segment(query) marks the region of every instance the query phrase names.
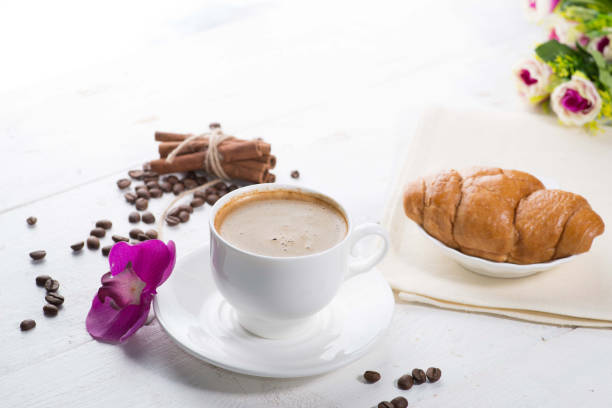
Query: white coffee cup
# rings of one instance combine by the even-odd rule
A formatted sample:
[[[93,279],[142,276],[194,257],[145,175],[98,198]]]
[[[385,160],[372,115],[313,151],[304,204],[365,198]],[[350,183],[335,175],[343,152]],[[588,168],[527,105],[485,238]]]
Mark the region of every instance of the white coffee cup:
[[[384,229],[375,223],[365,223],[354,228],[350,217],[342,206],[330,197],[309,189],[289,185],[273,184],[257,184],[235,190],[220,198],[212,208],[209,219],[211,267],[217,287],[226,300],[235,308],[239,322],[247,330],[256,335],[267,338],[285,338],[295,336],[307,329],[315,314],[331,302],[345,280],[360,273],[368,271],[384,257],[388,248],[388,236]],[[219,210],[225,205],[241,195],[274,190],[289,190],[318,196],[336,207],[344,216],[348,225],[346,236],[332,248],[309,255],[290,257],[276,257],[257,254],[240,249],[223,238],[215,226],[215,219]],[[358,241],[368,235],[377,235],[383,238],[385,244],[365,259],[350,256],[351,250]]]

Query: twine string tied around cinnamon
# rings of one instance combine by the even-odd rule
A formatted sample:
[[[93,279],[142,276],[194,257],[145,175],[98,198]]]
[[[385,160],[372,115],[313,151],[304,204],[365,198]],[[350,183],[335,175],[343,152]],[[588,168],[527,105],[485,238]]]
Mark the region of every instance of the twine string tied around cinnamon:
[[[166,159],[167,163],[172,163],[174,159],[186,145],[197,139],[208,139],[208,146],[202,167],[206,171],[226,180],[230,179],[223,169],[222,164],[223,158],[219,151],[218,146],[224,141],[233,136],[223,133],[220,128],[214,128],[209,132],[198,134],[191,134],[169,153]]]

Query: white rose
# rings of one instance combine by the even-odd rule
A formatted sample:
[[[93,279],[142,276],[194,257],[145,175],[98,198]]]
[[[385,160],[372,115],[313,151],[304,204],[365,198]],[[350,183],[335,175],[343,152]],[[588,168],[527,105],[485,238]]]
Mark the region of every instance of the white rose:
[[[612,33],[604,36],[593,39],[589,44],[588,48],[597,51],[601,53],[606,61],[611,62],[612,60]]]
[[[560,121],[567,125],[583,125],[596,119],[601,109],[602,104],[602,100],[595,85],[587,79],[575,74],[570,81],[564,83],[556,87],[551,94],[551,108],[557,115]]]
[[[533,22],[540,23],[544,22],[554,11],[560,0],[522,0],[523,8],[528,20]]]
[[[549,39],[554,39],[561,43],[574,48],[577,41],[583,46],[587,46],[589,43],[589,38],[583,33],[576,28],[578,24],[577,22],[566,20],[560,16],[554,15],[552,19]]]
[[[549,94],[550,77],[553,72],[549,65],[535,58],[531,58],[523,61],[515,66],[513,70],[513,74],[519,94],[526,100],[531,103],[538,103],[545,99]]]

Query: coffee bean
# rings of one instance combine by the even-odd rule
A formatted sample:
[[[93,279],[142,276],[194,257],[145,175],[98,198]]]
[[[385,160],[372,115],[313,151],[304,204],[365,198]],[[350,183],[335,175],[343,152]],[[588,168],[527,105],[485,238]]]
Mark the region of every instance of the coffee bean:
[[[158,188],[152,188],[149,192],[150,196],[153,198],[158,198],[162,196],[163,194],[162,190]]]
[[[46,294],[45,299],[48,303],[57,306],[62,305],[64,302],[64,298],[61,294],[51,292]]]
[[[208,180],[206,176],[200,176],[196,177],[196,182],[198,185],[202,185],[206,183]]]
[[[52,278],[48,275],[40,275],[35,278],[36,284],[36,285],[40,287],[44,287],[47,280],[49,280]]]
[[[136,223],[140,222],[141,218],[141,217],[140,213],[136,212],[131,212],[128,217],[129,222],[132,223]]]
[[[30,252],[29,256],[34,260],[39,260],[43,259],[46,255],[46,251],[44,250],[38,250],[36,251]]]
[[[147,211],[142,214],[142,221],[147,224],[151,224],[155,222],[155,217],[152,213]]]
[[[37,220],[37,218],[33,216],[31,216],[26,219],[27,224],[31,226],[36,224]]]
[[[104,237],[106,233],[105,229],[101,228],[95,228],[90,231],[90,235],[95,237],[102,238]]]
[[[181,211],[182,210],[178,207],[176,207],[172,209],[168,214],[170,216],[178,217],[178,215]]]
[[[131,180],[127,179],[124,178],[117,181],[117,185],[120,189],[124,189],[130,186],[131,184]]]
[[[130,170],[129,172],[128,170],[128,175],[133,179],[138,180],[142,180],[142,179],[144,176],[144,172],[141,170]]]
[[[437,382],[441,377],[441,371],[439,368],[435,367],[429,367],[426,372],[427,379],[432,383]]]
[[[84,246],[84,241],[82,241],[75,243],[70,246],[73,251],[76,252],[80,251]]]
[[[184,179],[195,179],[196,175],[197,174],[193,171],[189,171],[185,174]]]
[[[202,190],[198,190],[193,193],[194,198],[200,198],[204,200],[206,196],[206,193]]]
[[[145,199],[149,199],[151,196],[148,190],[144,189],[139,189],[141,190],[137,190],[136,193],[137,197]],[[136,204],[138,201],[137,199]]]
[[[97,237],[93,236],[91,236],[87,238],[87,246],[89,249],[96,250],[100,247],[100,241]]]
[[[143,232],[141,229],[135,228],[131,230],[130,230],[129,234],[130,238],[135,239],[137,239],[139,234],[142,234]]]
[[[114,245],[107,245],[109,246],[104,246],[101,251],[103,256],[108,256],[113,246]]]
[[[148,189],[157,188],[159,188],[159,185],[157,181],[155,180],[153,180],[146,182],[146,184],[145,184]]]
[[[235,190],[239,188],[236,184],[232,184],[228,187],[228,191],[230,191],[230,192]]]
[[[223,190],[219,190],[217,194],[219,198],[220,198],[227,194],[228,192]]]
[[[58,314],[58,310],[57,306],[50,304],[45,304],[43,307],[43,311],[45,316],[52,317],[56,316]]]
[[[179,195],[180,193],[184,191],[184,189],[185,189],[183,184],[179,182],[178,182],[173,185],[172,190],[175,195]]]
[[[160,184],[159,182],[159,187],[163,192],[167,193],[172,191],[172,184],[171,184],[167,182],[161,182]]]
[[[95,226],[101,228],[102,228],[105,230],[111,229],[112,227],[112,222],[109,220],[100,220],[96,222]]]
[[[180,205],[178,207],[181,212],[184,211],[188,212],[188,213],[192,214],[194,211],[193,207],[192,207],[189,205]]]
[[[137,210],[142,211],[147,209],[148,205],[148,200],[144,198],[138,198],[136,201],[135,205]]]
[[[25,319],[27,320],[23,320],[20,324],[20,327],[21,331],[26,331],[30,330],[36,326],[36,322],[34,320],[30,319]]]
[[[407,374],[400,377],[397,382],[398,388],[402,389],[403,390],[408,390],[412,387],[414,383],[414,379],[413,378],[410,374]]]
[[[210,205],[212,206],[213,205],[218,201],[219,197],[219,196],[215,194],[211,194],[206,197],[206,202]]]
[[[209,187],[205,189],[204,194],[204,198],[206,198],[206,196],[213,194],[217,194],[217,189],[216,189],[212,187]]]
[[[159,174],[151,170],[150,167],[145,170],[145,172],[143,178],[144,181],[156,180],[159,179]]]
[[[204,204],[204,200],[201,198],[195,198],[190,202],[190,206],[194,208],[200,207]]]
[[[377,406],[377,408],[394,408],[392,403],[387,401],[381,401]]]
[[[49,279],[45,282],[44,286],[47,292],[55,292],[59,289],[59,285],[60,286],[58,281],[54,279]]]
[[[298,179],[300,176],[300,174],[298,170],[293,170],[291,173],[291,177],[295,179]]]
[[[364,378],[367,383],[374,383],[380,380],[381,377],[380,373],[379,373],[375,371],[365,371],[363,375]]]
[[[422,384],[427,381],[426,380],[426,376],[425,372],[421,369],[416,368],[412,370],[412,375],[414,383],[414,384],[418,385]]]
[[[145,241],[149,240],[149,237],[143,232],[144,233],[139,233],[137,237],[138,240],[141,241]]]
[[[133,204],[134,204],[137,198],[137,197],[135,194],[131,193],[128,193],[124,194],[125,199],[128,203]]]
[[[210,129],[221,128],[221,127],[220,123],[216,122],[213,122],[209,124],[209,127]]]
[[[150,239],[156,239],[158,238],[158,234],[156,230],[155,230],[152,229],[145,232],[146,236]]]
[[[129,242],[129,238],[118,235],[114,235],[113,234],[112,239],[115,243],[120,242]]]
[[[178,217],[182,223],[184,223],[188,221],[190,217],[190,216],[189,212],[185,211],[181,211]]]
[[[178,225],[181,221],[177,216],[172,216],[170,215],[166,217],[166,222],[168,226],[174,226]]]
[[[166,177],[165,177],[164,181],[172,185],[178,182],[180,180],[175,175],[171,175]]]
[[[220,182],[215,183],[212,187],[217,190],[227,190],[227,185],[222,181],[218,181]]]
[[[391,400],[391,405],[392,403],[393,408],[404,408],[408,407],[408,402],[406,398],[402,396],[399,396]]]
[[[182,181],[185,188],[186,189],[192,189],[198,186],[197,182],[195,180],[191,179],[186,179]]]

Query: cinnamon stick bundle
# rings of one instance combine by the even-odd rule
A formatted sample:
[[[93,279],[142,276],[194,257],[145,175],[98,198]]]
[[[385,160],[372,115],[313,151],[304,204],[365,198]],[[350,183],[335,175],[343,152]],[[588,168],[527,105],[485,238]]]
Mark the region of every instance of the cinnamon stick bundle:
[[[264,142],[259,140],[242,141],[235,139],[225,141],[218,146],[218,151],[222,156],[224,161],[230,162],[234,161],[258,158],[270,154],[271,148],[270,144]],[[177,155],[183,155],[198,152],[205,152],[208,147],[208,140],[204,139],[200,139],[190,142],[182,148]],[[176,141],[174,142],[164,142],[159,144],[158,150],[161,158],[165,158],[175,149],[179,146],[180,142]]]
[[[228,177],[258,183],[275,182],[275,175],[268,172],[276,166],[276,157],[271,154],[271,145],[260,139],[254,140],[246,140],[230,137],[218,144],[217,149],[221,163],[221,167]],[[152,160],[149,164],[151,169],[159,174],[193,171],[203,169],[209,145],[209,138],[205,137],[190,141],[176,154],[171,163],[166,160],[169,154],[173,151],[190,135],[177,133],[163,132],[155,132],[155,140],[161,142],[158,147],[160,159]]]
[[[233,162],[222,162],[223,171],[232,179],[240,179],[257,183],[261,183],[266,182],[266,177],[270,168],[268,164],[252,160],[244,160]],[[205,158],[205,153],[200,152],[189,154],[175,157],[173,162],[169,163],[164,159],[158,159],[150,162],[151,170],[159,174],[191,171],[201,169]]]

